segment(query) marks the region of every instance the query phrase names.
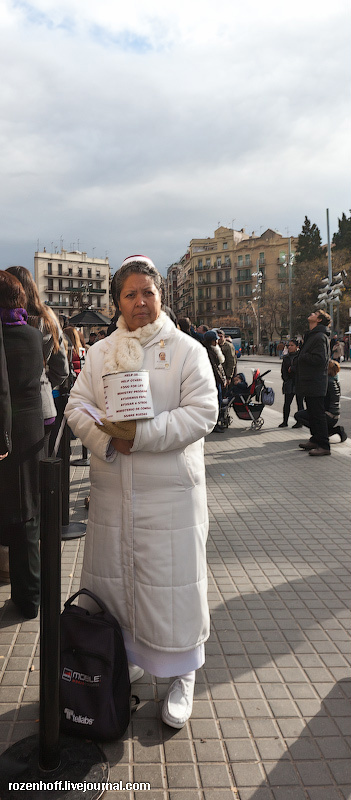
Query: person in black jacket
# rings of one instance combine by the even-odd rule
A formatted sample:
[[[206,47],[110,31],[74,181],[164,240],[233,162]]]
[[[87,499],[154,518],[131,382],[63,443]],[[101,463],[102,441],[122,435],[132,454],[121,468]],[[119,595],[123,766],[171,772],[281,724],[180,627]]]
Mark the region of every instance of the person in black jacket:
[[[303,410],[303,398],[296,394],[295,382],[296,366],[299,351],[295,340],[290,340],[288,344],[288,354],[283,357],[281,371],[281,375],[283,383],[282,390],[284,395],[283,422],[277,427],[287,427],[292,402],[295,394],[298,410]],[[302,427],[301,422],[297,422],[291,427],[295,428]]]
[[[309,330],[305,335],[296,366],[296,394],[304,397],[309,417],[309,422],[311,433],[311,440],[298,445],[312,456],[319,456],[330,455],[330,446],[324,400],[327,392],[328,378],[328,367],[330,352],[328,329],[331,319],[328,313],[322,310],[312,311],[308,318]]]
[[[0,320],[0,418],[1,422],[0,439],[0,460],[4,459],[12,449],[11,438],[11,429],[12,425],[11,416],[11,400],[8,379],[6,358],[3,341],[2,324]]]
[[[328,367],[328,382],[327,393],[324,399],[328,430],[329,437],[335,434],[339,434],[341,442],[347,441],[347,435],[342,425],[337,425],[340,414],[340,398],[341,392],[338,374],[340,370],[340,366],[338,362],[330,359]],[[295,415],[295,419],[302,424],[309,427],[309,416],[307,410],[299,410]]]
[[[43,337],[39,330],[27,324],[26,297],[22,286],[16,277],[5,271],[0,271],[0,317],[2,322],[3,336],[12,409],[12,450],[6,458],[0,461],[0,543],[9,546],[9,564],[11,587],[11,599],[23,616],[27,618],[35,618],[38,613],[40,594],[39,519],[39,463],[44,441],[44,426],[40,386],[43,364]]]

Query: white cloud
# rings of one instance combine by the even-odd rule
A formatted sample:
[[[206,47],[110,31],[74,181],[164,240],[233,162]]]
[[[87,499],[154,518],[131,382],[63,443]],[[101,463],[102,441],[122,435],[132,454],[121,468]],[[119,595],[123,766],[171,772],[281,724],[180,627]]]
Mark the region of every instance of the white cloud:
[[[211,235],[218,222],[256,228],[262,225],[298,233],[306,214],[323,227],[326,204],[335,203],[334,221],[350,207],[347,192],[349,113],[346,92],[348,61],[347,5],[343,0],[332,3],[299,0],[286,6],[273,0],[243,4],[229,0],[181,1],[171,7],[160,0],[133,1],[123,5],[112,0],[33,0],[29,2],[4,0],[0,14],[2,35],[0,58],[2,73],[6,72],[1,101],[0,158],[3,191],[0,212],[6,221],[3,237],[15,254],[18,241],[33,241],[38,236],[48,244],[62,234],[66,240],[85,239],[85,250],[94,245],[108,251],[115,266],[136,237],[155,247],[164,266],[182,253],[193,235]]]

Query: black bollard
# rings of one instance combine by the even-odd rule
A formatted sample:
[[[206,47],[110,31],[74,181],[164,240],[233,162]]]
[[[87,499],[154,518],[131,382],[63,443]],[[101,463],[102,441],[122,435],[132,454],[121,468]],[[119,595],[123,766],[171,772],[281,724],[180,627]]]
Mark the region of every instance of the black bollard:
[[[60,638],[61,560],[61,510],[62,506],[61,487],[61,459],[46,459],[40,462],[41,512],[40,528],[41,532],[41,602],[40,635],[41,640],[40,655],[40,672],[42,679],[40,686],[39,755],[40,768],[47,770],[57,769],[60,761],[59,748],[59,721],[60,717],[59,702]]]
[[[61,448],[63,464],[62,473],[62,539],[65,540],[79,538],[85,535],[86,527],[85,523],[79,523],[69,522],[69,507],[70,485],[70,474],[71,434],[70,429],[66,423],[63,430],[61,442]]]

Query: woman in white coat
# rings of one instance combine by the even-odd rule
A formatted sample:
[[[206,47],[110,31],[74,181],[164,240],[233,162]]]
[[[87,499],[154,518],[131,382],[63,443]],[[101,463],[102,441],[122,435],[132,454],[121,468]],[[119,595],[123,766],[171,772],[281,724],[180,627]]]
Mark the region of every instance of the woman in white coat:
[[[172,727],[181,728],[190,716],[192,708],[195,672],[204,662],[204,644],[209,635],[209,617],[207,597],[206,543],[208,528],[203,437],[213,429],[218,415],[217,392],[206,349],[194,339],[179,331],[161,309],[161,277],[151,260],[143,256],[133,256],[125,260],[113,279],[111,289],[114,301],[121,313],[116,331],[89,350],[85,365],[72,390],[66,410],[69,426],[91,452],[91,495],[81,585],[90,589],[103,599],[122,626],[130,667],[131,680],[137,680],[146,668],[153,675],[172,678],[162,709],[162,719]],[[154,418],[113,423],[107,422],[102,375],[141,370],[148,370],[154,410]],[[102,420],[98,424],[90,413]]]

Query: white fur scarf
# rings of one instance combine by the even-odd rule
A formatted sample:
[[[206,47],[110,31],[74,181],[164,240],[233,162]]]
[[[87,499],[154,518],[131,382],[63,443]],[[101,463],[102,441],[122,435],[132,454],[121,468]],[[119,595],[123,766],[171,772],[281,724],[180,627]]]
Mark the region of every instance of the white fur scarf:
[[[158,332],[163,326],[167,318],[165,312],[161,311],[159,316],[155,321],[130,332],[122,315],[120,316],[117,323],[117,329],[109,336],[108,347],[104,359],[104,374],[134,371],[140,370],[142,368],[144,357],[143,345],[147,344]]]

